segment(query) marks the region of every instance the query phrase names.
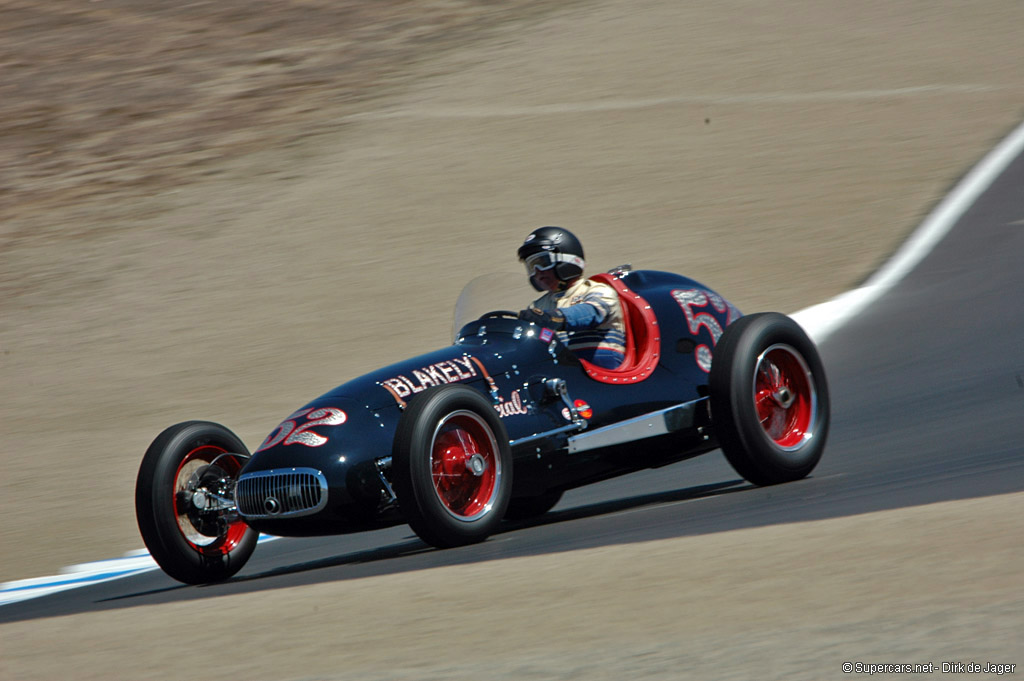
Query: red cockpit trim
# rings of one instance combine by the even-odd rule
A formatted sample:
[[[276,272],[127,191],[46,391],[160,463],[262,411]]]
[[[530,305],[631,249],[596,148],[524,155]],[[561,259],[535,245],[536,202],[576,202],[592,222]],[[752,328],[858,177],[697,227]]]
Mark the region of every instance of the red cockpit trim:
[[[609,273],[601,273],[592,277],[593,280],[611,285],[618,293],[622,308],[626,340],[626,354],[623,363],[616,369],[607,369],[583,360],[581,362],[587,374],[593,379],[603,383],[616,384],[636,383],[644,380],[652,374],[660,359],[660,332],[655,314],[645,299],[628,288],[622,280]]]

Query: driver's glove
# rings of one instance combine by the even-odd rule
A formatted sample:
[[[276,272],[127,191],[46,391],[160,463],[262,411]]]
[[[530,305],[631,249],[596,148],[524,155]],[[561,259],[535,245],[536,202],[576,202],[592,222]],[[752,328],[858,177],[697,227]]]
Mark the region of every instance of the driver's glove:
[[[565,318],[561,313],[544,311],[534,306],[532,306],[519,312],[519,319],[528,322],[557,331],[564,330],[566,322]]]

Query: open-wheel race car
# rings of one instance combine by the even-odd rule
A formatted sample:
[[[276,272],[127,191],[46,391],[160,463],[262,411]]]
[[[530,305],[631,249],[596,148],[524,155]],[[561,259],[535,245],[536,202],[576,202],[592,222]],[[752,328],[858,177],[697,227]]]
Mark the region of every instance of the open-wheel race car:
[[[703,285],[680,275],[622,267],[593,277],[617,289],[626,323],[627,350],[624,364],[612,371],[574,357],[551,329],[522,321],[515,312],[496,309],[458,326],[454,344],[366,374],[325,393],[291,414],[250,454],[243,442],[224,426],[206,421],[183,422],[163,430],[146,452],[136,482],[136,509],[139,528],[151,555],[169,576],[186,583],[217,582],[237,573],[253,552],[259,532],[282,536],[332,535],[407,523],[424,542],[441,548],[483,541],[507,518],[524,519],[550,511],[566,490],[647,468],[662,466],[720,448],[737,472],[754,485],[771,485],[807,477],[822,456],[831,417],[824,368],[814,344],[793,320],[777,312],[743,316],[728,301]]]

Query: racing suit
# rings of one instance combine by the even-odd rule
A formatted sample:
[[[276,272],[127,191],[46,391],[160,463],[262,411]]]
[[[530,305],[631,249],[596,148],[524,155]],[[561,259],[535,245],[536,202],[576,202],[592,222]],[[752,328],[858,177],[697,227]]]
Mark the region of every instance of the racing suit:
[[[619,367],[625,356],[625,331],[622,308],[616,291],[607,284],[580,277],[563,291],[548,292],[531,305],[543,312],[559,314],[565,318],[564,328],[558,332],[560,338],[576,356],[604,368],[613,369]]]

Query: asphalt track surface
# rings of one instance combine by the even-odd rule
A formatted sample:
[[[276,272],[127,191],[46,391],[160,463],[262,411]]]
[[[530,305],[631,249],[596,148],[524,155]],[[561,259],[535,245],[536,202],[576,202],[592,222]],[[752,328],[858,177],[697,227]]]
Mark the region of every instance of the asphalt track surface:
[[[483,544],[444,551],[428,548],[405,526],[349,536],[271,541],[261,545],[245,568],[227,583],[200,587],[183,586],[158,570],[0,607],[0,623],[36,618],[237,594],[446,566],[857,514],[873,511],[1024,490],[1024,154],[1018,155],[960,218],[927,258],[887,293],[821,344],[832,396],[833,423],[825,455],[810,479],[780,486],[758,489],[741,480],[718,452],[658,470],[642,472],[568,493],[555,509],[538,521],[510,525]]]

